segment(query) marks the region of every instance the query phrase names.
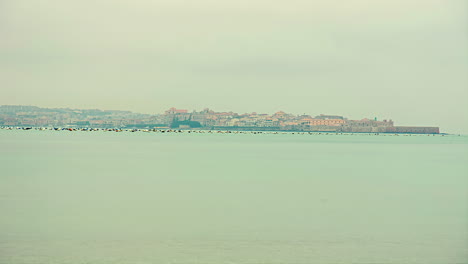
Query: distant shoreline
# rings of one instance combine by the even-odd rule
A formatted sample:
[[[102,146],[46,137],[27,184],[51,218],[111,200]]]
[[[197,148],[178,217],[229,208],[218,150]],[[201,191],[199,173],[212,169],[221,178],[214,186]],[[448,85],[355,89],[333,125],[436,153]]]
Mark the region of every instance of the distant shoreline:
[[[279,130],[241,130],[237,129],[229,130],[225,129],[213,130],[201,128],[202,129],[169,129],[171,128],[163,129],[144,129],[100,128],[91,128],[51,127],[34,127],[30,126],[26,127],[8,126],[1,126],[0,130],[21,130],[26,131],[30,130],[45,131],[59,131],[82,132],[127,132],[132,133],[136,132],[157,133],[178,133],[189,134],[193,133],[195,134],[199,133],[204,134],[287,134],[310,135],[355,135],[353,134],[362,135],[392,135],[396,136],[403,135],[437,135],[441,136],[450,135],[460,136],[462,134],[438,133],[427,133],[381,132],[346,132],[324,131]]]
[[[206,108],[201,111],[190,111],[186,109],[178,109],[173,107],[161,114],[152,115],[135,113],[129,111],[88,109],[52,109],[33,106],[26,106],[2,105],[0,109],[0,126],[25,127],[63,127],[67,128],[136,129],[158,129],[195,130],[199,129],[217,131],[272,131],[349,133],[387,133],[410,134],[440,134],[440,128],[435,126],[395,126],[393,119],[364,118],[359,120],[352,120],[340,115],[329,115],[321,114],[316,116],[305,114],[297,115],[280,111],[273,114],[251,113],[219,112]]]

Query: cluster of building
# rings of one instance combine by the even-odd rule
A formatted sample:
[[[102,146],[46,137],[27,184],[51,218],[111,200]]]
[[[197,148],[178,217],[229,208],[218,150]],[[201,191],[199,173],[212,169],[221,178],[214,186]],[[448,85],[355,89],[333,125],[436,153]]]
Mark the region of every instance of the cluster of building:
[[[212,129],[247,130],[310,131],[323,132],[360,132],[383,133],[424,133],[426,134],[439,133],[439,127],[410,127],[394,126],[393,120],[386,120],[378,121],[377,118],[372,119],[350,120],[342,116],[332,115],[319,115],[313,117],[309,115],[293,115],[280,111],[273,114],[273,115],[253,113],[239,114],[231,112],[215,112],[209,109],[205,109],[200,112],[171,108],[164,113],[166,123],[174,125],[174,119],[180,127],[188,126],[182,122],[200,122],[200,127],[204,127]]]
[[[109,127],[119,127],[126,124],[136,124],[150,121],[152,116],[150,115],[134,113],[129,111],[109,110],[104,111],[96,109],[80,109],[58,108],[42,108],[34,106],[1,105],[0,108],[0,126],[10,126],[53,127],[98,127],[102,128]]]
[[[272,115],[266,114],[250,113],[240,114],[232,112],[216,112],[207,108],[201,111],[189,111],[185,109],[170,108],[162,114],[151,115],[134,113],[129,111],[114,111],[67,109],[53,109],[30,106],[0,106],[0,126],[70,127],[121,128],[146,128],[150,129],[159,128],[194,129],[227,130],[262,131],[294,131],[349,132],[394,133],[417,133],[434,134],[439,133],[439,127],[410,127],[394,126],[393,120],[386,120],[378,121],[377,118],[372,119],[350,120],[342,116],[332,115],[321,115],[315,116],[290,114],[280,111]]]

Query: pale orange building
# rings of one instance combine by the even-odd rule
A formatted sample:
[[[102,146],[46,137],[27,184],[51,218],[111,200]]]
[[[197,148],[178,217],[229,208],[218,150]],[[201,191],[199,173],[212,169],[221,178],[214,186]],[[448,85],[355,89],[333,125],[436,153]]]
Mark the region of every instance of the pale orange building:
[[[315,126],[339,126],[344,124],[345,122],[345,120],[341,119],[317,119],[309,118],[305,118],[300,121],[302,125]]]
[[[184,109],[177,109],[173,107],[168,110],[164,112],[166,113],[164,114],[175,114],[188,113],[188,110]]]

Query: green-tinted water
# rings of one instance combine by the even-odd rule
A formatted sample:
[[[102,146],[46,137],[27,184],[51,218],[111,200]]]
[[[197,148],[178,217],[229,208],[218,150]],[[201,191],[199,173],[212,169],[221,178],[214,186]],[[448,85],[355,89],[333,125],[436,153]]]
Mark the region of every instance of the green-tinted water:
[[[468,138],[455,136],[285,135],[181,134],[45,131],[3,131],[0,136],[0,263],[338,263],[468,263],[468,231]]]

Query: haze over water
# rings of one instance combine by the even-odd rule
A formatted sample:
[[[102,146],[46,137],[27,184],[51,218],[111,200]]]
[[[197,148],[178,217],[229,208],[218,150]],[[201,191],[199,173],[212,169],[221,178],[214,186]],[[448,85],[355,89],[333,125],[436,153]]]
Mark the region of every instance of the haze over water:
[[[191,110],[209,108],[221,111],[272,113],[276,112],[342,115],[352,120],[364,117],[393,120],[400,126],[439,126],[443,132],[468,134],[468,110],[466,103],[468,96],[468,34],[468,2],[464,0],[313,0],[268,1],[264,0],[135,0],[83,0],[77,1],[55,0],[3,0],[0,4],[0,76],[2,83],[0,105],[31,105],[48,108],[103,109],[118,109],[150,114],[161,113],[171,107]]]
[[[49,131],[2,131],[0,135],[0,263],[310,263],[468,263],[467,214],[468,137],[464,136],[411,136],[327,135],[177,134]]]

